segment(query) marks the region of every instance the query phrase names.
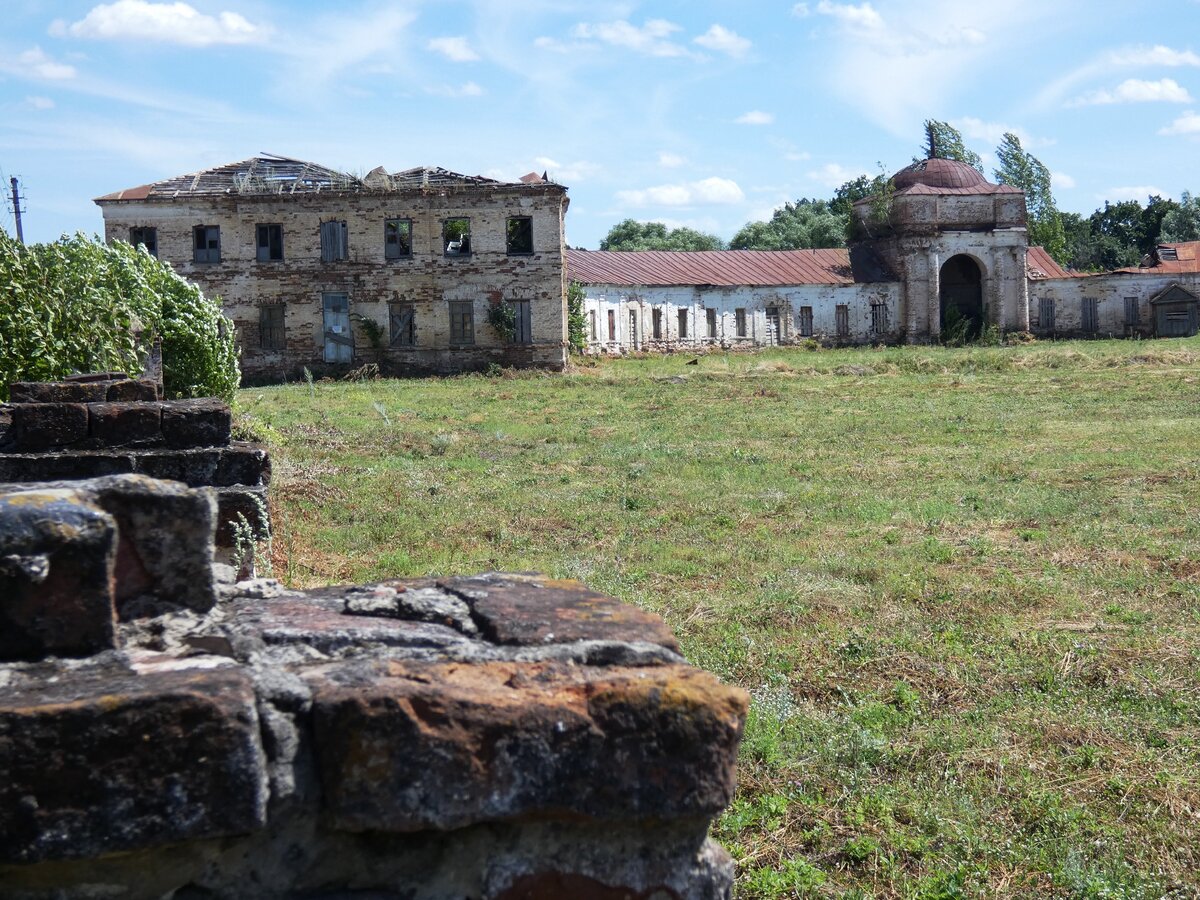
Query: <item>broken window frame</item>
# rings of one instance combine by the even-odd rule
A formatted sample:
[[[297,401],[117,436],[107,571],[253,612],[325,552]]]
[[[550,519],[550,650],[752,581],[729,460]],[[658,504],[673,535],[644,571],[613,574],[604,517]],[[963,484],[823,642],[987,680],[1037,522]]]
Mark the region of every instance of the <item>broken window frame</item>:
[[[474,302],[469,300],[449,300],[448,304],[449,326],[449,341],[452,346],[470,346],[475,344],[474,323]]]
[[[735,336],[738,338],[744,338],[748,337],[748,320],[746,308],[739,307],[734,309],[735,321]]]
[[[837,304],[835,307],[835,317],[836,335],[840,338],[846,338],[850,336],[849,315],[849,304]]]
[[[612,309],[607,310],[608,342],[617,342],[616,325],[616,312]]]
[[[202,264],[217,263],[221,262],[220,233],[220,225],[198,225],[193,227],[193,262]]]
[[[663,312],[661,307],[654,307],[652,310],[652,335],[654,340],[663,340]]]
[[[157,229],[153,226],[134,226],[129,229],[129,242],[133,247],[145,246],[148,253],[157,258],[158,254],[157,247]]]
[[[884,335],[888,333],[889,329],[889,311],[886,302],[871,303],[871,330],[874,335]]]
[[[705,307],[707,335],[708,339],[713,340],[718,339],[718,323],[717,310],[714,308]]]
[[[275,352],[286,350],[286,308],[284,303],[272,303],[259,306],[259,348],[266,351]]]
[[[798,316],[798,332],[801,337],[814,337],[813,306],[800,306]]]
[[[321,262],[326,263],[348,260],[348,232],[346,220],[327,220],[320,223],[319,230],[321,254]]]
[[[468,257],[472,255],[470,217],[451,217],[442,220],[442,239],[443,253],[445,257]],[[463,223],[461,229],[452,223]]]
[[[510,256],[528,256],[534,253],[532,218],[528,216],[514,216],[508,218],[506,222],[506,253]]]
[[[685,341],[688,337],[688,311],[685,307],[678,310],[677,317],[678,338]]]
[[[283,249],[283,233],[281,224],[268,223],[256,224],[256,258],[258,262],[272,262],[284,260]]]
[[[388,306],[389,312],[389,347],[411,347],[416,346],[415,313],[414,304],[407,302],[390,302]]]
[[[411,259],[413,255],[412,234],[412,218],[389,218],[384,221],[384,256],[386,260],[392,260]]]

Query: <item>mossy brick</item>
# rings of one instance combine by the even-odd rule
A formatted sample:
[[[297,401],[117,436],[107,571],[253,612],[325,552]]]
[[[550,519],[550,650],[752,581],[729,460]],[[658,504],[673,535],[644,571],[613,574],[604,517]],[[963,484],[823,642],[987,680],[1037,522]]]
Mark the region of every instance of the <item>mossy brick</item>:
[[[12,414],[13,448],[18,451],[39,451],[67,447],[85,440],[88,436],[89,415],[87,405],[82,403],[43,402],[11,404]]]
[[[156,385],[153,381],[145,380],[126,379],[112,382],[108,384],[105,399],[110,402],[153,402],[159,399]]]
[[[115,519],[71,488],[18,491],[0,497],[0,659],[37,659],[47,656],[85,656],[115,647],[114,576],[117,536]]]
[[[93,442],[100,447],[116,447],[133,444],[150,444],[162,441],[161,422],[161,409],[159,403],[131,402],[89,403],[89,433]]]
[[[15,382],[10,385],[10,401],[16,403],[37,403],[58,402],[81,403],[104,401],[106,397],[106,383],[95,383],[67,381],[63,382]]]
[[[263,827],[266,819],[267,781],[251,676],[231,668],[175,668],[137,674],[114,664],[84,671],[26,690],[9,691],[0,696],[0,829],[0,862],[20,863],[93,858],[187,841],[245,834]]]
[[[184,449],[204,447],[219,447],[229,445],[231,437],[231,413],[227,404],[213,397],[191,400],[167,401],[162,404],[162,429],[164,441],[169,448]]]
[[[715,816],[733,797],[735,760],[749,701],[745,693],[687,665],[597,668],[557,663],[466,663],[395,661],[334,664],[302,673],[313,692],[314,736],[326,812],[333,827],[354,831],[448,830],[486,822],[538,819],[625,821],[696,820]]]

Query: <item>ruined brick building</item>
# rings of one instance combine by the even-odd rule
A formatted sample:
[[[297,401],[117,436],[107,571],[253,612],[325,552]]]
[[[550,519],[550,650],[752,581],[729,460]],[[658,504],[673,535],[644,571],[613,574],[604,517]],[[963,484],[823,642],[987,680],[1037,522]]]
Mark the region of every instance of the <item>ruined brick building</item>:
[[[1197,298],[1200,293],[1200,243],[1161,246],[1137,268],[1087,275],[1064,271],[1042,248],[1028,246],[1025,195],[1016,187],[991,184],[970,165],[932,157],[897,172],[887,216],[879,218],[870,199],[858,202],[855,211],[863,238],[847,250],[664,252],[568,251],[568,277],[585,284],[586,335],[590,352],[776,345],[811,339],[840,344],[936,342],[948,326],[977,331],[987,324],[1003,331],[1029,331],[1042,336],[1185,336],[1197,333]]]
[[[265,155],[99,197],[107,239],[141,244],[211,295],[219,295],[238,332],[245,375],[274,378],[308,369],[377,363],[386,371],[456,371],[482,368],[491,363],[562,368],[566,358],[563,220],[568,204],[566,188],[531,173],[518,182],[503,182],[429,167],[388,174],[381,167],[360,178],[299,160]]]

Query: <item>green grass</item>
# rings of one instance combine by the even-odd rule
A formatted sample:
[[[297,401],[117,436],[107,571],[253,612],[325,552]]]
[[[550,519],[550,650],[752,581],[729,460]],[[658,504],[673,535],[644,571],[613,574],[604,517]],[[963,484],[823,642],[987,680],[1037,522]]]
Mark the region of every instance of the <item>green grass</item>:
[[[273,446],[274,573],[300,585],[491,569],[534,570],[571,577],[665,616],[692,661],[749,690],[754,699],[740,762],[738,797],[713,830],[738,860],[740,897],[930,898],[1036,896],[1075,898],[1193,897],[1200,886],[1200,339],[1182,341],[1065,343],[989,349],[784,350],[756,355],[673,356],[599,361],[562,377],[530,373],[245,390],[240,406]]]

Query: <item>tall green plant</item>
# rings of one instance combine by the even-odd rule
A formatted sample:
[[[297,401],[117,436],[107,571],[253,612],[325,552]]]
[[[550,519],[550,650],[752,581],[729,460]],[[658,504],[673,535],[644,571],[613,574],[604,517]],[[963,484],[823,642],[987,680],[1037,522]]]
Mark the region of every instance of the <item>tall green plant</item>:
[[[572,280],[568,285],[567,300],[568,346],[574,352],[583,352],[586,346],[586,340],[584,304],[586,294],[583,286],[580,282]]]
[[[231,400],[240,380],[232,323],[221,314],[220,305],[145,251],[122,242],[108,245],[80,234],[51,243],[23,246],[0,231],[0,398],[6,398],[8,383],[18,380],[55,380],[75,372],[115,370],[139,371],[153,337],[162,339],[164,385],[168,397],[216,396]]]

